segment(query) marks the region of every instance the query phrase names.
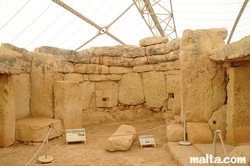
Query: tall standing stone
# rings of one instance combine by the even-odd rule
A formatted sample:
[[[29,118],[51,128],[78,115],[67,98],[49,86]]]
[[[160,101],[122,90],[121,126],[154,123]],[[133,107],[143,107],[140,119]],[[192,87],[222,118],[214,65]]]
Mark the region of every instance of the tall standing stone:
[[[0,75],[0,147],[7,147],[11,145],[15,142],[15,108],[14,95],[13,88],[12,77],[11,75],[1,74]]]
[[[123,73],[122,78],[119,83],[119,102],[123,104],[130,105],[135,105],[142,104],[144,101],[144,95],[142,85],[142,80],[139,74],[137,73],[131,73],[127,74],[124,74]]]
[[[151,72],[146,72],[142,74],[143,82],[143,88],[145,96],[146,104],[147,107],[150,108],[161,108],[166,105],[166,95],[165,80],[165,76],[163,72],[149,71]]]
[[[249,142],[250,140],[250,106],[250,72],[249,67],[237,67],[235,68],[229,68],[228,71],[229,78],[229,82],[227,86],[228,95],[227,114],[227,121],[226,119],[227,127],[226,140],[231,143],[238,143]]]
[[[55,107],[55,118],[62,119],[65,129],[83,128],[82,127],[82,88],[77,82],[71,81],[59,81],[54,83],[54,93],[55,99],[54,97]]]
[[[181,80],[181,106],[182,116],[185,112],[190,111],[190,113],[186,120],[196,122],[208,121],[214,111],[220,108],[224,103],[226,99],[226,84],[224,80],[225,76],[225,70],[222,65],[213,61],[209,60],[209,54],[211,50],[220,47],[224,46],[224,42],[222,38],[214,33],[206,30],[188,30],[184,31],[180,47],[180,56],[181,68],[180,72]]]

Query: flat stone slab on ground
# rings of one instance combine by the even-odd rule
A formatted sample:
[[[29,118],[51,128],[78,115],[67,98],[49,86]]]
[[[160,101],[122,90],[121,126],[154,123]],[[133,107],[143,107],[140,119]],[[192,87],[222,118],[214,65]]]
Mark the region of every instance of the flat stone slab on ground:
[[[120,126],[112,136],[108,138],[106,145],[106,150],[111,151],[125,151],[129,150],[129,149],[134,141],[136,136],[136,129],[132,126],[123,124],[123,125]]]
[[[63,127],[62,123],[60,119],[43,118],[35,117],[30,117],[28,118],[21,119],[16,121],[16,140],[20,141],[29,142],[43,142],[46,137],[49,127],[48,125],[52,123],[54,123],[54,128],[53,127],[49,135],[49,139],[58,137],[64,134]],[[53,129],[55,128],[60,129],[60,130]]]

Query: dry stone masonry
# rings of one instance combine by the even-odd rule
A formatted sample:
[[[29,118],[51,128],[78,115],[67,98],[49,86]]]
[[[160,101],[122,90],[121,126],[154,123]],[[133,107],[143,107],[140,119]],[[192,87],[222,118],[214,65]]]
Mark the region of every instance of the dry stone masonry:
[[[23,128],[27,128],[27,124],[23,123],[23,119],[36,118],[44,118],[54,120],[65,129],[80,128],[91,123],[99,123],[106,120],[129,119],[142,116],[150,116],[153,112],[161,114],[165,112],[171,112],[173,118],[180,117],[191,111],[187,118],[188,138],[192,143],[208,143],[212,141],[213,131],[220,129],[229,143],[237,143],[250,142],[250,123],[250,113],[249,109],[250,89],[249,84],[250,80],[250,51],[249,47],[250,37],[246,37],[237,42],[225,45],[224,39],[228,36],[225,27],[220,29],[196,30],[185,30],[182,37],[169,41],[168,37],[149,37],[139,41],[140,46],[124,45],[97,47],[92,47],[79,52],[46,46],[36,48],[33,53],[4,42],[0,48],[0,147],[7,147],[14,143],[16,138],[22,141],[31,140],[20,134]],[[181,123],[167,127],[167,138],[171,141],[177,141],[182,139]],[[29,127],[29,134],[36,134],[35,128]],[[55,137],[63,133],[56,133]]]

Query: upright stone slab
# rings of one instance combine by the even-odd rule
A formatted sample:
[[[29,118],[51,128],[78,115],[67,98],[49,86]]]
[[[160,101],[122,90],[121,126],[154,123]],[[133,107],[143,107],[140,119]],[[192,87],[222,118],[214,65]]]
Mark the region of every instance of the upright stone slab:
[[[135,105],[142,104],[145,100],[144,101],[144,96],[142,84],[142,80],[139,74],[137,73],[130,73],[128,74],[124,74],[123,73],[122,78],[119,82],[119,102],[123,104],[130,105]]]
[[[142,74],[143,82],[143,88],[146,102],[146,106],[149,108],[161,108],[166,105],[166,95],[165,80],[165,76],[163,72],[159,72],[151,71],[150,72],[146,72]]]
[[[15,114],[16,120],[28,117],[30,114],[30,78],[29,74],[21,74],[19,75],[12,75],[13,87],[14,91],[15,103]]]
[[[98,82],[95,84],[96,96],[96,107],[116,107],[118,103],[118,92],[119,88],[118,87],[118,83],[117,83],[113,81],[106,81],[104,82]]]
[[[227,112],[227,118],[226,122],[227,126],[226,140],[231,143],[238,143],[249,142],[250,140],[250,101],[250,67],[237,67],[233,68],[229,68],[228,71],[229,78],[229,82],[227,86],[228,97]]]
[[[15,142],[15,106],[13,88],[12,77],[11,75],[1,74],[0,75],[0,147],[7,147],[11,145]]]
[[[95,89],[94,87],[94,83],[89,81],[85,81],[81,84],[82,90],[82,109],[87,109],[91,108],[91,102],[94,101],[94,93]]]
[[[185,30],[183,34],[182,40],[180,46],[180,54],[181,68],[180,72],[181,80],[181,108],[182,116],[185,112],[190,111],[187,121],[198,122],[207,122],[211,116],[214,110],[219,109],[225,103],[226,97],[225,69],[223,68],[222,64],[217,63],[209,59],[209,54],[212,49],[218,48],[224,46],[224,42],[222,38],[214,33],[207,30]]]
[[[76,82],[72,81],[59,81],[54,83],[54,92],[55,118],[60,119],[61,119],[64,125],[64,128],[67,129],[82,128],[82,89],[80,85]]]
[[[54,56],[49,54],[35,53],[33,53],[33,61],[32,61],[30,77],[31,83],[30,82],[31,90],[30,110],[32,116],[53,118],[54,105],[53,98],[53,90],[54,76],[55,72],[54,71],[56,67],[56,62],[57,62]]]

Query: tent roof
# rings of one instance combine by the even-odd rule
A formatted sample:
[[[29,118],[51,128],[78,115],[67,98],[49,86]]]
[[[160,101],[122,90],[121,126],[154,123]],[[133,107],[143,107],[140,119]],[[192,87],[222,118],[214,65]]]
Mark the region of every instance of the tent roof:
[[[0,43],[10,43],[16,46],[24,48],[33,51],[35,47],[46,46],[50,46],[75,50],[80,46],[85,45],[80,49],[85,49],[94,46],[103,46],[120,45],[118,41],[106,34],[97,35],[100,30],[82,19],[71,13],[51,0],[44,0],[40,1],[34,0],[20,0],[16,1],[4,0],[0,0]],[[77,11],[100,27],[109,27],[107,31],[118,39],[126,44],[133,45],[138,45],[140,39],[148,37],[153,35],[140,14],[137,8],[133,3],[133,0],[68,0],[61,0],[65,3]],[[245,0],[192,0],[188,1],[182,0],[173,0],[172,4],[173,13],[176,30],[176,33],[172,33],[170,37],[174,38],[182,36],[182,32],[186,29],[192,29],[227,28],[229,35],[240,10]],[[237,41],[246,36],[250,35],[250,4],[248,4],[245,9],[239,21],[232,38],[231,42]],[[171,11],[170,4],[170,0],[150,0],[151,4],[159,3],[165,8]],[[155,13],[164,14],[165,11],[155,5],[153,7]]]

